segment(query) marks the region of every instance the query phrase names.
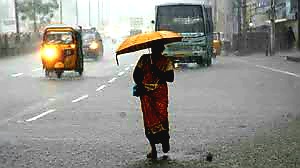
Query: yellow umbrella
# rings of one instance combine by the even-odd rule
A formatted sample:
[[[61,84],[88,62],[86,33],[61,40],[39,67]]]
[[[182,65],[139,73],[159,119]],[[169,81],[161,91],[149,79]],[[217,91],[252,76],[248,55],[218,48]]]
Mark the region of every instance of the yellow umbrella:
[[[182,36],[179,34],[175,32],[169,31],[154,31],[156,32],[151,32],[143,33],[132,36],[129,37],[122,42],[116,51],[116,55],[117,63],[118,63],[117,55],[118,57],[118,55],[132,52],[142,50],[148,48],[150,48],[152,43],[157,42],[161,42],[164,44],[181,41],[182,40]]]

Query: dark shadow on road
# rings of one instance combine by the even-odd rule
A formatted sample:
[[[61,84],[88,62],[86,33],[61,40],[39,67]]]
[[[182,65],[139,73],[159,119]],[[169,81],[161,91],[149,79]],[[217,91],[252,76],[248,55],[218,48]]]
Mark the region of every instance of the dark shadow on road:
[[[214,59],[212,61],[212,65],[210,66],[209,67],[203,64],[191,63],[175,63],[175,69],[178,71],[187,71],[191,70],[193,71],[198,70],[202,70],[209,69],[217,65],[218,65],[218,60]]]
[[[78,73],[74,72],[64,72],[61,77],[62,78],[58,78],[56,74],[54,72],[49,74],[51,75],[48,77],[43,76],[42,79],[44,80],[59,81],[80,81],[85,79],[86,77],[85,78],[84,73],[81,77]]]
[[[129,168],[189,168],[204,167],[208,167],[208,165],[203,162],[199,161],[197,164],[195,161],[187,162],[189,161],[181,161],[166,159],[159,159],[157,160],[141,160],[136,162],[132,164],[127,165],[126,167]]]
[[[204,161],[204,159],[194,160],[187,160],[171,159],[176,156],[172,156],[162,155],[164,156],[160,156],[159,158],[155,160],[149,159],[139,160],[132,163],[127,164],[126,167],[127,168],[189,168],[208,167],[213,167],[213,164],[212,164],[208,162]]]
[[[179,64],[175,65],[175,67],[176,71],[181,71],[196,70],[206,68],[205,66],[196,64],[188,63],[190,64]]]
[[[176,164],[176,167],[181,167],[183,166],[179,163],[176,163],[176,161],[172,161],[171,159],[167,158],[168,159],[162,158],[158,158],[157,160],[153,160],[149,159],[145,160],[140,160],[126,166],[129,168],[158,168],[158,167],[160,168],[175,167]]]
[[[89,63],[97,63],[102,61],[103,59],[103,57],[98,57],[100,58],[84,58],[84,62]]]

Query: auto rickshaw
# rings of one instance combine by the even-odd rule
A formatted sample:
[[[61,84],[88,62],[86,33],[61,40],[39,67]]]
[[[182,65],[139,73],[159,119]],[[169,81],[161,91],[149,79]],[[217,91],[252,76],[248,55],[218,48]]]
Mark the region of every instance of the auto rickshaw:
[[[221,54],[222,43],[221,38],[221,33],[219,32],[214,32],[213,35],[214,35],[213,44],[213,55],[214,57]]]
[[[40,51],[43,67],[45,70],[45,76],[48,77],[51,72],[55,72],[60,79],[62,74],[64,71],[73,71],[78,72],[81,77],[84,69],[82,46],[81,31],[81,27],[77,27],[61,25],[53,25],[51,26],[47,26],[44,31],[43,38],[43,42],[42,42]]]
[[[103,42],[101,37],[98,31],[93,29],[84,29],[82,33],[83,53],[85,58],[93,58],[96,60],[103,57]]]

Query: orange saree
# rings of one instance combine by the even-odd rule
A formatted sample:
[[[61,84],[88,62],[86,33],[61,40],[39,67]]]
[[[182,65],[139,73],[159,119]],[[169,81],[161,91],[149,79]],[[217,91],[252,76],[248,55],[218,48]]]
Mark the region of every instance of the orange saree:
[[[166,140],[169,140],[169,133],[168,110],[168,87],[166,81],[160,81],[158,77],[151,71],[151,62],[150,55],[143,55],[136,66],[142,70],[144,75],[142,83],[148,92],[144,95],[140,96],[141,104],[141,108],[143,113],[143,117],[146,136],[150,142],[156,144],[161,143]],[[171,61],[167,58],[162,56],[157,60],[155,62],[156,66],[160,71],[165,72],[173,70],[173,65]]]

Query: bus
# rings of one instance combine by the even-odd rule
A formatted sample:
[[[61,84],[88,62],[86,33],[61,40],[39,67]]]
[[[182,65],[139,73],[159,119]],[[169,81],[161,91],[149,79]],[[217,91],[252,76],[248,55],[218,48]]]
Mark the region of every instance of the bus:
[[[173,31],[181,34],[183,38],[181,42],[172,43],[166,45],[166,48],[163,54],[171,58],[174,63],[195,63],[210,66],[212,62],[213,48],[212,46],[213,42],[213,29],[212,12],[212,8],[203,4],[177,3],[169,4],[157,5],[155,11],[155,31],[166,30]]]

